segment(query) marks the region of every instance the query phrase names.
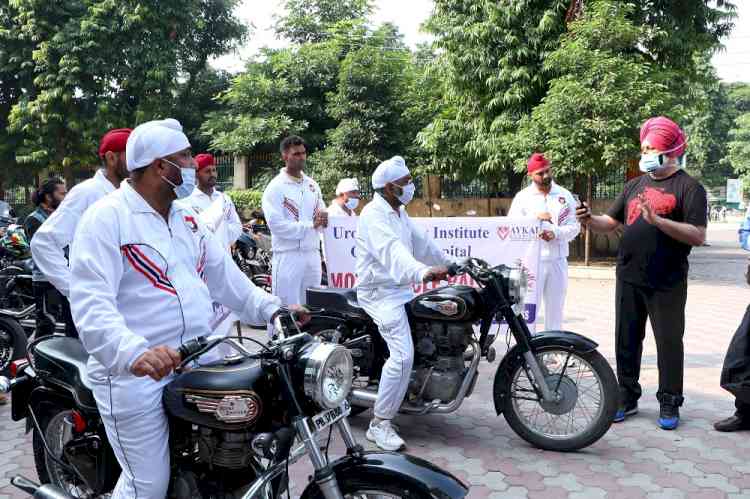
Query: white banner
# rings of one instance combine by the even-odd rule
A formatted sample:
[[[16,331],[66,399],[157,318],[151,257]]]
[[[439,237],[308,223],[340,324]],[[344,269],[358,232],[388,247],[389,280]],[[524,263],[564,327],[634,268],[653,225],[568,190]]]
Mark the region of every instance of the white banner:
[[[727,179],[726,200],[727,203],[737,203],[741,202],[741,183],[740,179]]]
[[[536,322],[538,298],[536,279],[539,268],[541,241],[539,237],[540,223],[536,218],[476,217],[412,218],[414,222],[425,230],[441,249],[456,259],[468,257],[478,257],[494,265],[504,264],[510,266],[524,265],[529,275],[529,286],[526,302],[525,317],[531,327]],[[324,233],[328,279],[329,287],[350,288],[356,286],[355,263],[356,255],[355,244],[357,217],[331,217]],[[450,283],[477,286],[470,277],[464,275],[451,278]],[[429,283],[424,285],[415,285],[414,290],[418,294],[440,286]]]

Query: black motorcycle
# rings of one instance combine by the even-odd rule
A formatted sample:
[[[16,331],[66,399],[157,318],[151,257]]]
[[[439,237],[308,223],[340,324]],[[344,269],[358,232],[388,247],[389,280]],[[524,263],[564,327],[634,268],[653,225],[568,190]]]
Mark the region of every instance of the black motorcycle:
[[[308,499],[381,498],[466,498],[469,488],[456,478],[425,461],[403,454],[365,451],[355,440],[347,419],[350,409],[346,397],[352,382],[352,360],[348,350],[338,345],[323,343],[302,332],[265,345],[258,342],[261,350],[252,352],[234,338],[192,340],[181,346],[182,368],[223,342],[230,345],[235,353],[221,361],[180,371],[164,390],[163,400],[170,427],[170,457],[172,468],[168,497],[176,499],[224,499],[279,498],[288,494],[288,466],[307,454],[316,470],[301,497]],[[42,488],[18,476],[12,481],[16,486],[45,499],[97,497],[111,491],[120,473],[84,373],[87,356],[78,340],[59,336],[34,341],[29,347],[28,364],[17,367],[13,380],[0,378],[0,385],[12,390],[12,419],[27,419],[27,430],[32,430],[35,461]],[[335,426],[347,447],[347,456],[329,462],[327,445]],[[295,328],[288,314],[282,319]],[[283,326],[277,319],[277,332]]]
[[[257,286],[270,293],[271,289],[271,235],[268,226],[264,224],[251,224],[249,230],[245,228],[232,249],[232,255],[233,259],[242,272]]]
[[[493,346],[497,333],[491,333],[493,322],[506,325],[515,342],[502,360],[495,374],[492,396],[497,414],[503,414],[511,427],[520,437],[545,450],[572,451],[591,445],[604,435],[612,423],[618,405],[618,387],[614,373],[606,360],[596,349],[598,345],[589,339],[569,331],[547,331],[532,335],[523,315],[527,284],[525,270],[502,265],[493,267],[481,260],[473,258],[451,269],[453,274],[467,273],[479,286],[448,285],[419,295],[406,305],[415,351],[411,381],[400,412],[415,414],[455,412],[474,389],[481,357],[492,363],[497,355]],[[353,357],[356,380],[349,398],[355,414],[374,405],[382,369],[389,351],[374,322],[358,304],[355,290],[323,288],[307,290],[307,305],[312,308],[312,319],[305,327],[305,331],[347,348]]]

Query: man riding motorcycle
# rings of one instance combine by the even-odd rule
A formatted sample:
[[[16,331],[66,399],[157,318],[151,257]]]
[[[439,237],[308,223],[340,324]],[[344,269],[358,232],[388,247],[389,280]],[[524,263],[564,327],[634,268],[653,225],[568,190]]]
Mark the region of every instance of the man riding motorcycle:
[[[171,379],[170,374],[181,360],[176,348],[190,339],[210,334],[211,301],[222,303],[250,323],[270,321],[279,310],[280,300],[254,287],[234,264],[229,255],[197,218],[195,211],[172,202],[190,194],[194,187],[195,165],[187,138],[176,120],[168,119],[141,124],[129,136],[126,148],[127,168],[131,176],[117,191],[97,202],[81,220],[71,254],[71,297],[72,311],[82,342],[90,356],[87,368],[97,405],[122,472],[112,495],[113,499],[163,499],[168,489],[170,471],[167,421],[162,404],[162,390]]]
[[[390,355],[383,368],[373,418],[365,436],[384,450],[395,451],[406,445],[391,424],[402,403],[408,387],[414,356],[414,347],[405,306],[414,296],[413,283],[445,279],[452,260],[422,231],[415,226],[404,208],[412,199],[415,189],[410,173],[402,157],[396,156],[378,165],[372,177],[372,185],[376,193],[372,201],[363,209],[358,222],[356,242],[356,272],[358,276],[357,297],[360,305],[372,317],[388,347]],[[436,266],[430,267],[422,261]]]

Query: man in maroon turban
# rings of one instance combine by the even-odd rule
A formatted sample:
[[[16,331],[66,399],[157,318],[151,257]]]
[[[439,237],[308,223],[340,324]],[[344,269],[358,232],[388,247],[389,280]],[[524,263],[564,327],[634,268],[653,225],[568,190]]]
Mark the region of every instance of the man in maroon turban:
[[[79,221],[88,207],[106,195],[114,191],[128,175],[125,150],[131,129],[112,129],[103,136],[98,147],[98,155],[101,161],[101,167],[93,177],[76,185],[70,190],[54,213],[44,221],[31,242],[31,247],[34,264],[44,275],[52,286],[63,295],[63,313],[66,324],[66,334],[70,336],[78,336],[72,320],[68,301],[70,292],[70,271],[67,258],[67,249],[71,244]]]
[[[541,153],[533,153],[527,163],[527,172],[531,182],[529,186],[517,193],[512,202],[508,216],[513,217],[535,217],[540,220],[542,230],[539,235],[542,241],[541,258],[537,283],[544,304],[545,330],[561,330],[563,322],[563,311],[568,285],[568,263],[569,243],[580,233],[580,226],[574,216],[576,203],[571,193],[553,181],[552,166],[549,160]]]
[[[605,215],[592,215],[586,204],[576,212],[579,220],[595,232],[609,232],[622,225],[624,229],[619,248],[616,287],[616,349],[617,371],[621,395],[621,404],[614,421],[623,421],[626,417],[637,413],[641,387],[638,383],[646,319],[650,321],[655,337],[659,375],[657,398],[660,403],[659,426],[667,430],[675,429],[679,423],[679,408],[683,402],[683,342],[687,288],[688,256],[693,246],[701,246],[705,241],[707,220],[705,188],[684,171],[687,138],[679,126],[665,116],[648,119],[643,125],[640,133],[641,149],[640,168],[645,174],[626,183],[622,192]]]

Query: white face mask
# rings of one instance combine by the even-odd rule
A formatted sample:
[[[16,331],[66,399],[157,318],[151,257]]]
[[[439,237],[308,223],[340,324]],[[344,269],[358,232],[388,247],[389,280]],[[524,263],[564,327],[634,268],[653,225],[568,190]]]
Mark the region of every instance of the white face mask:
[[[416,187],[414,183],[410,181],[410,183],[402,187],[402,194],[398,196],[398,200],[404,205],[408,205],[412,200],[414,196]]]
[[[349,210],[353,210],[357,208],[359,204],[359,200],[360,199],[349,197],[345,203],[345,205]]]
[[[162,158],[162,160],[180,169],[182,178],[182,182],[180,185],[176,185],[164,176],[160,177],[172,187],[177,199],[183,199],[191,195],[195,188],[196,172],[194,168],[185,168],[180,166],[169,160]]]

